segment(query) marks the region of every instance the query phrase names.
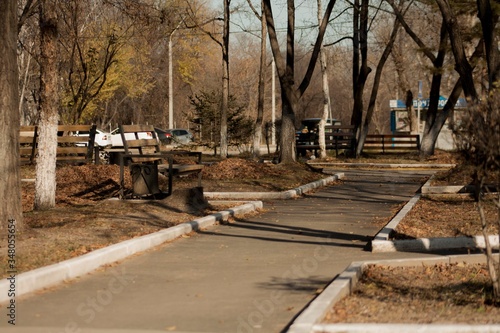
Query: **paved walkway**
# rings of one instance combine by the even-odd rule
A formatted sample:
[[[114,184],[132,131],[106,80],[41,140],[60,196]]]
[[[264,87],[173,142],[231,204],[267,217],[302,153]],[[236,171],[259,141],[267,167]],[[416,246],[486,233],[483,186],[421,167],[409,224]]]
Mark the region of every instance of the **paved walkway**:
[[[277,201],[264,204],[265,213],[227,224],[215,226],[167,244],[48,291],[17,301],[17,327],[42,327],[47,332],[101,332],[107,329],[135,331],[216,332],[284,332],[296,316],[318,293],[353,261],[398,258],[423,255],[405,253],[373,254],[365,250],[366,243],[381,229],[370,223],[375,217],[388,219],[392,214],[391,209],[396,205],[409,200],[419,188],[423,177],[430,175],[430,171],[359,171],[347,171],[343,184],[328,187],[295,200]],[[0,327],[6,327],[6,319],[0,321]]]

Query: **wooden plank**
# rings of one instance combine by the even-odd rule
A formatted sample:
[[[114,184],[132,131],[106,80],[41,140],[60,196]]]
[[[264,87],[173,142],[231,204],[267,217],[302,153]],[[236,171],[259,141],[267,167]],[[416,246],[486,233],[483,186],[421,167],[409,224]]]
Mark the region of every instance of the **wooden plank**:
[[[154,126],[150,125],[138,124],[136,125],[121,125],[121,127],[124,133],[128,133],[145,132],[154,132]]]
[[[155,147],[157,144],[157,140],[155,139],[136,139],[134,140],[126,140],[126,142],[128,146],[129,149],[132,148],[146,147],[150,146],[151,147]]]
[[[75,136],[58,136],[57,138],[58,144],[70,144],[79,143],[87,145],[89,140],[87,137]]]
[[[79,131],[90,132],[92,128],[95,125],[58,125],[58,132],[74,132]]]
[[[85,159],[87,151],[87,147],[57,147],[57,155],[66,154],[80,154],[84,155],[83,158]]]
[[[33,136],[20,136],[19,139],[20,143],[23,144],[30,144],[30,145],[32,144],[34,139]]]
[[[137,157],[131,157],[132,162],[137,163],[155,162],[163,160],[161,156],[155,157],[141,157],[140,153],[139,155],[138,153]]]
[[[197,164],[173,164],[172,167],[174,171],[174,172],[181,173],[191,172],[198,171],[202,170],[204,167],[203,165]]]

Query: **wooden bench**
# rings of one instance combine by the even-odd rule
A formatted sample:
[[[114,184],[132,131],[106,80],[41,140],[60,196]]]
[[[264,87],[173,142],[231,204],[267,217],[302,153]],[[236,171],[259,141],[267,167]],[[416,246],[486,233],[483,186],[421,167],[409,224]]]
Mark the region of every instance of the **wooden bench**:
[[[395,153],[406,152],[414,152],[420,150],[420,137],[417,133],[416,135],[410,134],[400,133],[402,134],[371,134],[367,135],[363,148],[363,152],[378,152],[387,153],[391,152]]]
[[[161,173],[168,177],[168,190],[167,195],[171,195],[173,188],[173,177],[196,173],[198,176],[198,186],[201,187],[201,181],[203,166],[201,163],[202,152],[180,151],[176,150],[168,151],[162,151],[153,126],[147,125],[119,125],[123,143],[123,153],[119,153],[120,171],[120,198],[125,198],[124,189],[124,170],[125,166],[129,166],[132,174],[133,188],[133,194],[136,196],[151,195],[155,197],[160,194],[164,194],[159,190],[157,175]],[[197,159],[192,163],[174,163],[174,157],[179,156],[186,158],[194,156]],[[139,136],[139,133],[150,133],[150,138],[144,138],[144,135]]]
[[[325,128],[325,140],[326,150],[335,150],[338,157],[340,150],[347,150],[354,151],[356,146],[356,140],[354,132],[354,126],[328,125]],[[317,135],[311,135],[305,136],[307,141],[299,141],[296,145],[297,155],[305,155],[306,150],[311,150],[315,155],[320,148]]]
[[[99,155],[98,148],[94,143],[96,131],[96,125],[59,125],[57,128],[57,150],[56,155],[57,163],[80,164],[88,164],[94,162],[98,163]],[[20,126],[20,156],[21,164],[34,164],[38,154],[39,126]],[[75,132],[85,132],[90,134],[87,136],[74,136]]]

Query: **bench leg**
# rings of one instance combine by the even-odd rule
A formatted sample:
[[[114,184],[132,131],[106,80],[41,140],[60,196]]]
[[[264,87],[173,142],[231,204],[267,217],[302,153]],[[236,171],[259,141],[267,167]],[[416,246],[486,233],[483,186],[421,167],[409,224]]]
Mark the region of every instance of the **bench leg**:
[[[168,158],[169,169],[168,170],[168,195],[170,196],[172,193],[173,175],[173,159],[170,155]]]
[[[119,159],[120,163],[120,184],[119,197],[120,199],[124,199],[124,166],[123,155],[122,157],[120,153]]]
[[[201,170],[198,174],[198,187],[202,187],[202,172]]]

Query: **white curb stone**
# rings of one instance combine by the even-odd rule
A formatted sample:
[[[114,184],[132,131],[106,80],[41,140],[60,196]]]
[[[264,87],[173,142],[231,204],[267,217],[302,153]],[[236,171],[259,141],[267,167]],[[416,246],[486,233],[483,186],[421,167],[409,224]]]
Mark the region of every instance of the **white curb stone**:
[[[210,200],[222,200],[226,199],[237,200],[284,200],[296,198],[306,193],[327,185],[337,180],[344,178],[344,173],[337,173],[332,176],[298,187],[294,189],[280,192],[204,192],[205,197]]]

